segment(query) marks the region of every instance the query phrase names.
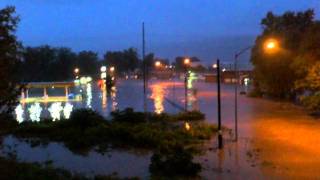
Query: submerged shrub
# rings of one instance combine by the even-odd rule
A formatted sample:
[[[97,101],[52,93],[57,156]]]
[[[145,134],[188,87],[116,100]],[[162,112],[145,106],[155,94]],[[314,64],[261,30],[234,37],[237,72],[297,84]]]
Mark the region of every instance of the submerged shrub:
[[[126,108],[126,109],[122,111],[118,110],[111,112],[112,120],[112,121],[117,122],[123,122],[138,123],[145,122],[146,118],[145,113],[141,112],[133,112],[135,111],[131,108]]]
[[[201,164],[192,162],[193,158],[192,153],[188,151],[182,146],[178,145],[179,146],[175,146],[162,149],[157,152],[155,152],[153,156],[151,158],[151,163],[149,167],[149,169],[153,176],[171,176],[169,177],[176,176],[197,176],[198,174],[201,170]]]
[[[97,112],[90,109],[80,109],[73,111],[69,119],[70,120],[63,120],[66,122],[63,122],[67,124],[70,126],[75,127],[79,127],[82,129],[88,128],[90,127],[94,127],[107,122],[104,118],[103,116],[102,116],[98,113]]]
[[[174,119],[178,121],[197,121],[204,120],[205,118],[205,114],[204,114],[199,111],[188,111],[186,112],[182,112],[174,116]]]
[[[11,130],[17,127],[18,126],[18,122],[14,119],[12,115],[5,113],[0,113],[0,131],[2,132],[6,132]]]
[[[320,92],[318,92],[313,95],[307,96],[303,96],[301,99],[302,104],[313,114],[319,114],[320,112]]]

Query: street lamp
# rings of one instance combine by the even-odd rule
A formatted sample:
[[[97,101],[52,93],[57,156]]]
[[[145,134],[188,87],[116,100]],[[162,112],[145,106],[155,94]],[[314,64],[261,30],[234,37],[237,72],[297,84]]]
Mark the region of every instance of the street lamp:
[[[106,72],[107,69],[106,66],[101,66],[100,71],[102,72]]]
[[[185,111],[189,110],[187,109],[188,103],[188,97],[186,96],[188,96],[187,92],[188,94],[188,89],[187,85],[188,79],[188,69],[187,69],[190,64],[190,60],[191,59],[188,58],[184,59],[183,63],[185,68],[185,78],[184,82],[185,90]]]
[[[112,73],[115,71],[115,67],[113,66],[111,66],[109,70],[110,70],[111,74]]]
[[[264,48],[266,52],[272,52],[272,50],[276,50],[278,47],[278,41],[274,39],[268,39],[264,44]]]
[[[155,63],[155,67],[160,67],[161,66],[161,62],[160,61],[156,61]]]
[[[251,49],[252,49],[253,46],[249,46],[247,47],[236,53],[235,52],[234,61],[234,71],[236,80],[235,87],[235,141],[239,140],[238,139],[238,88],[239,80],[238,63],[238,57],[247,51]],[[268,39],[263,43],[264,50],[266,53],[270,53],[273,52],[279,48],[279,44],[277,40],[272,38]]]
[[[79,75],[80,69],[76,67],[74,70],[74,73],[77,80],[79,77]]]
[[[101,66],[100,71],[101,71],[101,75],[100,76],[102,80],[105,80],[107,76],[106,70],[107,72],[107,67],[105,66]]]

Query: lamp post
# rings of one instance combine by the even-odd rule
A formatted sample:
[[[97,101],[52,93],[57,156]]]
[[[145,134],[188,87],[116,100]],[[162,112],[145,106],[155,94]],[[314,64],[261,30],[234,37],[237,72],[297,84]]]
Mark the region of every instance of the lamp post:
[[[217,59],[216,68],[217,66],[217,94],[218,98],[217,96],[218,104],[218,148],[221,149],[222,149],[223,145],[222,133],[221,126],[221,98],[220,81],[221,81],[220,74],[220,61],[221,60]]]
[[[247,47],[236,53],[235,52],[234,61],[234,74],[236,79],[235,88],[235,97],[234,101],[235,111],[234,113],[235,117],[235,141],[239,140],[238,139],[238,90],[239,80],[238,61],[238,57],[247,51],[251,49],[252,49],[253,46],[249,46]],[[274,39],[269,39],[264,42],[264,48],[265,52],[272,52],[278,48],[278,41]]]
[[[188,70],[187,66],[188,67],[190,63],[190,59],[189,58],[185,58],[183,64],[184,62],[185,72],[184,82],[185,92],[185,109],[186,113],[188,110],[188,106],[187,108],[188,104],[188,96],[187,98],[188,94],[188,89],[187,85],[188,79]]]

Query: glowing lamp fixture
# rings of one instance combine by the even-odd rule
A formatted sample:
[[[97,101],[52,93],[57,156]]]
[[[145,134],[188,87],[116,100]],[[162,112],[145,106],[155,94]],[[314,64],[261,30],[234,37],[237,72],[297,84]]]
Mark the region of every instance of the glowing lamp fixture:
[[[217,68],[217,64],[213,64],[212,66],[215,70]]]
[[[106,66],[101,66],[100,71],[102,72],[106,72],[107,69]]]
[[[161,66],[161,62],[160,61],[156,61],[155,64],[156,67],[160,67]]]
[[[78,69],[80,68],[75,68],[74,71],[75,74],[78,74],[80,70]]]
[[[187,57],[184,61],[185,66],[186,65],[189,65],[190,63],[190,59],[188,58]]]
[[[279,45],[278,46],[278,41],[274,39],[268,39],[264,44],[264,49],[269,52],[271,52],[275,50],[277,50]]]
[[[114,72],[115,68],[113,65],[111,68],[110,66],[110,72]]]

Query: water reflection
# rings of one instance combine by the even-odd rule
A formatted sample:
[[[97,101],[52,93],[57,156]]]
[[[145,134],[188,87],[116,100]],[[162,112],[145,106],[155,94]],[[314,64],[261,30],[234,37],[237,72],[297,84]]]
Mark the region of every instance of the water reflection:
[[[106,109],[107,107],[107,93],[106,88],[104,82],[103,84],[100,88],[102,92],[102,99],[101,97],[102,103],[102,109]]]
[[[164,99],[164,89],[163,84],[157,83],[158,84],[153,84],[151,87],[152,94],[151,94],[150,98],[154,100],[154,109],[155,113],[161,114],[159,113],[162,113],[164,111],[164,107],[163,103]]]
[[[111,94],[112,107],[112,111],[114,111],[118,109],[118,103],[116,99],[117,91],[117,89],[114,85],[111,89],[110,96]]]
[[[86,104],[87,108],[92,108],[92,104],[91,106],[92,100],[92,86],[89,82],[86,86]]]

